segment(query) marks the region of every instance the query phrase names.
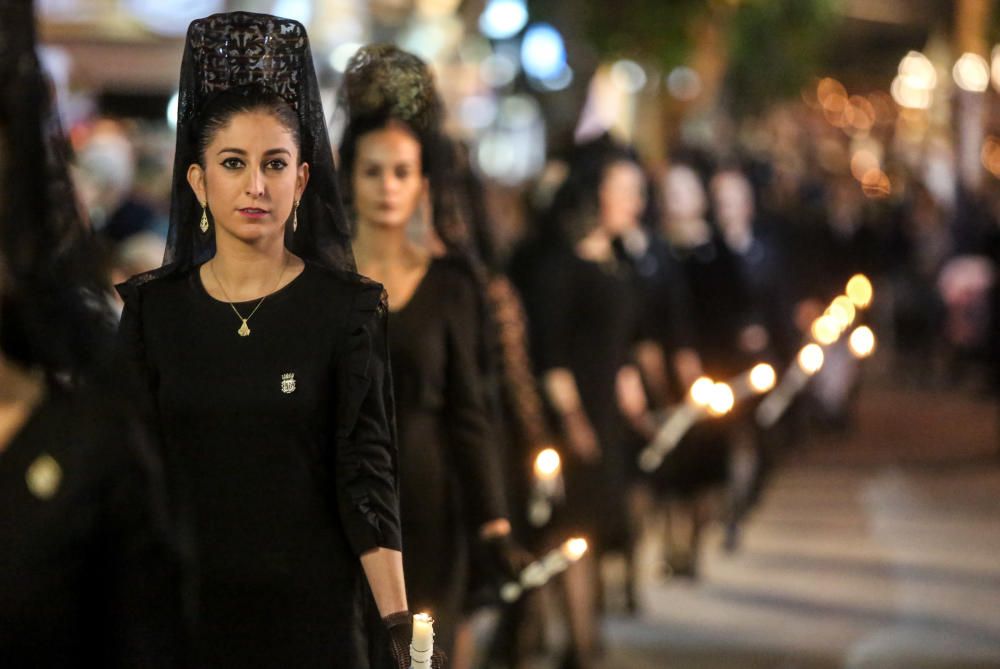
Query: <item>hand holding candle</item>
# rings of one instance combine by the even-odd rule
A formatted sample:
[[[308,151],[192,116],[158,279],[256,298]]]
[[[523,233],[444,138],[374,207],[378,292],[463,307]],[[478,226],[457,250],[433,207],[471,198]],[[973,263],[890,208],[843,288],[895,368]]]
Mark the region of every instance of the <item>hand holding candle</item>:
[[[580,560],[589,548],[587,541],[582,538],[571,538],[555,549],[546,554],[543,558],[528,565],[521,573],[519,581],[506,583],[501,589],[501,597],[507,604],[518,600],[525,590],[543,586],[556,575],[566,570],[571,564]]]
[[[430,668],[433,655],[434,645],[433,619],[428,613],[420,613],[413,616],[413,629],[410,649],[411,669],[419,669]]]

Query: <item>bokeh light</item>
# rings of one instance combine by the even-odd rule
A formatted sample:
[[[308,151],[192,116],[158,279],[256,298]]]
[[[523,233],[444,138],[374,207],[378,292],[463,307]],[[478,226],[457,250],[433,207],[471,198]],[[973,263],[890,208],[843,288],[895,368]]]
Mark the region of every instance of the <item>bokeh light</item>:
[[[983,92],[988,88],[990,81],[990,66],[982,56],[966,51],[956,62],[953,67],[952,74],[956,84],[962,89],[971,92]]]
[[[872,330],[867,326],[860,326],[851,333],[848,341],[849,347],[853,355],[859,358],[864,358],[868,357],[874,352],[876,344],[875,336]]]
[[[666,80],[668,92],[675,98],[681,101],[690,101],[696,99],[700,94],[702,90],[702,84],[700,75],[692,68],[685,66],[680,66],[675,68],[667,75]]]
[[[816,319],[811,326],[811,335],[815,341],[824,346],[834,343],[839,337],[841,333],[841,329],[839,323],[832,316],[824,315]]]
[[[559,75],[566,66],[566,53],[563,39],[558,30],[546,23],[538,23],[529,27],[523,39],[521,50],[521,58],[522,66],[527,74],[537,79],[545,80]]]
[[[770,364],[764,363],[759,363],[751,369],[749,376],[749,381],[752,388],[755,392],[761,394],[770,391],[774,386],[776,382],[776,374],[774,369]]]
[[[873,299],[873,287],[870,280],[864,274],[856,274],[849,279],[846,286],[846,294],[857,308],[863,309],[869,306]]]
[[[479,27],[481,32],[489,38],[499,40],[511,38],[522,30],[526,24],[529,16],[527,8],[523,0],[490,0],[479,19]]]
[[[823,366],[825,356],[821,347],[818,344],[812,343],[803,347],[798,354],[797,361],[800,369],[808,375],[812,375],[818,372]]]
[[[711,390],[711,396],[708,405],[709,412],[716,416],[721,416],[726,414],[731,411],[735,403],[735,396],[731,387],[722,381],[714,384]]]
[[[572,538],[565,542],[562,549],[565,556],[572,561],[576,561],[583,557],[589,547],[586,539],[577,537],[579,538]]]
[[[689,395],[695,405],[703,407],[708,406],[712,398],[712,390],[714,386],[714,382],[711,378],[703,376],[697,379],[691,386]]]
[[[615,62],[612,66],[610,72],[610,76],[612,81],[617,87],[626,92],[632,94],[638,93],[647,84],[647,76],[641,65],[634,61],[626,59],[622,59]]]
[[[551,479],[558,475],[561,468],[561,459],[557,451],[551,448],[546,448],[537,455],[534,465],[534,471],[537,478],[544,479]]]

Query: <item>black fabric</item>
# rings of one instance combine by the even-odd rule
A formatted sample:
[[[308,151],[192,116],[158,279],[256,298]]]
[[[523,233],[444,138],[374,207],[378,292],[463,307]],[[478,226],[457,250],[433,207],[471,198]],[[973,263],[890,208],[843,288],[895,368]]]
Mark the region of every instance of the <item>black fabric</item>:
[[[627,533],[624,498],[627,470],[624,422],[619,410],[615,390],[618,371],[630,361],[630,353],[638,332],[638,304],[626,263],[600,264],[581,259],[568,246],[556,245],[535,256],[536,269],[523,274],[537,279],[530,285],[518,286],[524,296],[538,370],[542,373],[555,368],[566,368],[574,374],[584,411],[596,434],[601,450],[601,459],[595,463],[583,461],[569,449],[562,449],[566,499],[553,518],[553,526],[566,531],[580,532],[610,548],[623,546]]]
[[[692,307],[693,342],[700,356],[705,373],[714,379],[726,379],[745,370],[755,361],[739,349],[739,338],[742,328],[750,323],[751,305],[736,259],[724,244],[714,239],[706,243],[689,248],[673,248],[673,253],[690,291],[689,303]]]
[[[292,105],[299,116],[302,160],[310,165],[309,183],[300,201],[297,231],[286,228],[286,246],[298,256],[338,269],[354,270],[348,223],[341,204],[337,177],[306,29],[296,21],[261,14],[234,12],[195,20],[189,27],[180,74],[177,136],[171,198],[170,223],[164,267],[148,275],[147,279],[177,270],[182,271],[208,260],[213,253],[214,237],[198,231],[201,207],[189,185],[186,176],[189,166],[199,161],[195,139],[203,107],[214,93],[235,89],[262,88],[280,96]]]
[[[408,303],[392,314],[390,338],[398,413],[404,566],[410,606],[416,611],[431,610],[437,622],[435,630],[441,647],[448,653],[465,591],[469,556],[469,534],[481,523],[508,515],[499,474],[499,459],[492,436],[491,419],[478,356],[481,339],[479,292],[473,278],[458,261],[435,259]]]
[[[126,302],[120,333],[123,361],[142,382],[166,458],[176,512],[191,536],[199,566],[200,642],[208,667],[368,667],[361,598],[368,597],[358,556],[378,546],[400,550],[393,401],[386,346],[386,312],[380,286],[348,273],[308,263],[301,275],[269,297],[250,322],[251,336],[237,336],[240,322],[228,304],[208,296],[195,269],[122,289]],[[235,305],[246,313],[254,304]]]
[[[0,455],[0,599],[0,665],[7,669],[66,669],[74,667],[143,668],[188,667],[178,554],[169,534],[162,499],[162,473],[156,461],[117,412],[84,396],[52,391]],[[27,485],[46,456],[56,463],[61,475],[49,498]]]
[[[0,333],[0,348],[5,356],[28,366],[40,366],[55,377],[76,379],[93,368],[107,350],[105,345],[114,329],[105,295],[109,291],[98,247],[79,210],[68,170],[69,146],[63,135],[51,88],[35,53],[33,3],[22,0],[0,0],[0,131]]]

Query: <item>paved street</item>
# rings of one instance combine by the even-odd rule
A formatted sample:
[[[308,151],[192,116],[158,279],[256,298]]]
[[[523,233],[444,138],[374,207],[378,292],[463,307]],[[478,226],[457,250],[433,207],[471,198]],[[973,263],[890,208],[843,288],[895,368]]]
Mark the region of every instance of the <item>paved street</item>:
[[[779,472],[747,528],[743,550],[732,557],[721,553],[718,532],[709,538],[701,580],[695,583],[654,579],[655,543],[648,546],[646,584],[642,591],[645,613],[636,620],[613,615],[606,626],[611,645],[607,669],[698,668],[734,667],[788,669],[829,667],[894,669],[1000,667],[1000,467],[994,405],[986,401],[914,391],[868,388],[857,431],[847,440],[820,439],[791,458]]]

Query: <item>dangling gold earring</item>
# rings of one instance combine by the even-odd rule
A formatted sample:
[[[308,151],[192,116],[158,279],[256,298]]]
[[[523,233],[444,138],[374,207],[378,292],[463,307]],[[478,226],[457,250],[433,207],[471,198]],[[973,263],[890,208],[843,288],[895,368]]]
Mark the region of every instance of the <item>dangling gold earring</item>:
[[[204,234],[209,231],[209,222],[207,216],[207,202],[202,204],[202,212],[200,220],[199,227],[200,231]]]
[[[298,224],[297,213],[300,201],[296,201],[293,212],[293,232],[297,231]]]

